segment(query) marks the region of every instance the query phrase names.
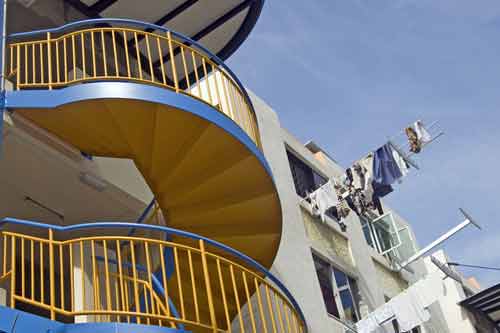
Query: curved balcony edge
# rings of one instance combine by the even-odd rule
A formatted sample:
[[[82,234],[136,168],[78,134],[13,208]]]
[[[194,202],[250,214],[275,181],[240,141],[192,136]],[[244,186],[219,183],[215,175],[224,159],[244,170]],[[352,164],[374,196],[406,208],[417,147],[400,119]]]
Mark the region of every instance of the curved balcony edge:
[[[224,305],[228,327],[230,324],[225,289],[223,280],[227,277],[228,281],[232,281],[232,285],[236,289],[236,281],[243,285],[246,292],[246,298],[255,333],[255,320],[252,313],[252,303],[257,308],[257,300],[251,301],[250,291],[251,282],[247,284],[247,280],[253,278],[258,301],[258,306],[265,325],[272,323],[273,327],[280,325],[284,332],[307,332],[307,323],[300,307],[291,293],[278,278],[260,264],[248,256],[217,241],[192,233],[163,226],[121,222],[97,222],[74,225],[62,226],[12,218],[4,218],[0,223],[0,230],[3,235],[3,269],[0,281],[16,274],[21,274],[15,263],[16,257],[30,252],[28,247],[25,252],[25,243],[31,244],[31,256],[35,253],[33,248],[40,244],[40,252],[45,246],[49,254],[50,277],[48,283],[50,283],[50,303],[44,305],[46,310],[54,312],[58,303],[61,314],[70,315],[92,315],[99,319],[95,321],[108,322],[119,321],[125,317],[145,318],[142,323],[153,324],[155,319],[161,327],[162,320],[167,323],[171,323],[172,327],[179,327],[184,330],[184,325],[198,325],[202,328],[218,331],[215,315],[214,298],[215,293],[220,296],[220,292],[215,291],[214,284],[210,287],[210,279],[220,282],[224,302],[219,304],[220,308]],[[120,281],[123,285],[123,279],[129,279],[134,283],[133,287],[137,288],[137,283],[142,283],[146,286],[149,278],[150,287],[155,289],[150,280],[163,280],[163,286],[169,285],[165,280],[177,274],[178,281],[180,281],[179,258],[183,258],[180,251],[189,252],[185,257],[189,259],[189,268],[193,285],[193,296],[198,321],[188,320],[184,308],[184,303],[188,301],[180,296],[181,310],[177,310],[171,305],[173,313],[181,312],[180,318],[171,316],[161,317],[153,310],[144,312],[144,301],[147,310],[149,300],[139,300],[136,289],[135,303],[139,305],[135,309],[127,307],[126,311],[110,311],[113,306],[110,302],[110,275],[120,273]],[[63,255],[66,245],[70,253],[71,262],[73,262],[73,257],[78,258],[77,246],[81,246],[79,251],[83,265],[84,247],[86,256],[91,256],[93,262],[92,275],[96,269],[96,259],[105,263],[106,281],[101,290],[106,289],[108,296],[108,304],[106,309],[97,308],[92,310],[86,310],[74,313],[65,310],[64,295],[61,301],[55,291],[64,289],[61,275],[61,285],[55,286],[57,278],[54,272],[60,263],[63,268]],[[200,257],[199,261],[203,267],[200,274],[205,279],[208,301],[212,323],[202,324],[199,313],[202,303],[195,294],[196,289],[193,270],[198,253]],[[117,236],[106,236],[107,230],[133,230],[156,233],[157,237],[162,234],[165,240],[160,240],[153,238],[145,238]],[[91,229],[103,231],[99,236],[81,236],[73,238],[64,238],[66,241],[57,241],[53,233],[83,232]],[[38,229],[48,231],[49,237],[32,236],[12,231],[1,230],[7,225],[20,228],[34,230]],[[162,259],[159,264],[160,275],[151,274],[153,265],[150,261],[155,245],[160,250],[159,255]],[[40,305],[33,293],[29,294],[23,286],[29,282],[22,282],[22,295],[16,296],[21,301],[25,301],[33,305]],[[265,286],[270,314],[265,313],[261,296],[260,288]],[[137,261],[139,257],[136,251],[144,244],[146,269]],[[121,246],[126,242],[130,242],[131,261],[127,265],[125,251]],[[222,265],[227,263],[230,267],[230,275],[223,278]],[[11,284],[11,308],[15,302],[16,287]],[[169,304],[153,303],[153,291],[151,291],[151,299],[150,308],[155,304],[160,310],[160,306],[169,308]],[[199,248],[194,247],[187,241],[175,242],[179,237],[199,243]],[[116,259],[111,258],[107,249],[111,248],[116,243]],[[104,254],[97,254],[96,245],[100,241],[104,246]],[[130,277],[123,277],[122,266],[124,271],[132,267],[133,273]],[[237,299],[239,317],[241,322],[241,308],[244,304],[239,304]],[[165,299],[171,304],[168,293],[163,290],[159,294],[165,293]],[[269,296],[269,290],[271,290],[276,308],[273,305]],[[66,306],[74,310],[75,302],[72,297],[71,304]],[[149,272],[149,274],[140,279],[139,272]],[[241,274],[242,278],[235,279],[235,272]],[[238,261],[228,260],[228,255],[236,259]],[[91,243],[91,247],[84,246],[84,242]],[[113,265],[118,267],[112,271],[109,267]],[[235,290],[236,299],[241,298]],[[22,272],[24,278],[25,270],[23,265]],[[59,260],[54,259],[59,252]],[[26,262],[27,258],[21,258],[22,262]],[[215,271],[210,271],[210,263]],[[116,286],[116,296],[120,287]],[[10,247],[7,243],[10,236]],[[55,319],[55,313],[50,318]],[[33,256],[29,259],[33,263]],[[118,277],[115,284],[119,284]],[[167,247],[173,247],[168,251]],[[138,318],[137,324],[141,324]],[[42,304],[44,299],[42,293]],[[186,286],[190,286],[186,281]],[[259,313],[257,309],[254,313]],[[218,275],[218,279],[214,275]],[[33,280],[33,276],[29,277]],[[268,279],[271,283],[264,279]],[[281,302],[281,310],[279,306]]]
[[[156,103],[174,107],[193,114],[210,122],[225,130],[244,145],[259,161],[274,183],[274,178],[270,167],[262,152],[257,145],[240,126],[229,117],[197,99],[153,86],[127,82],[95,82],[77,86],[70,86],[63,89],[53,90],[49,93],[45,90],[31,90],[9,91],[5,92],[5,108],[15,111],[17,109],[50,109],[77,102],[101,99],[125,99]]]
[[[169,32],[174,36],[179,38],[183,42],[194,45],[208,55],[220,66],[226,70],[238,84],[239,86],[245,93],[249,103],[251,106],[251,101],[242,84],[238,78],[234,73],[224,62],[220,57],[214,54],[204,46],[196,41],[185,35],[172,30],[165,27],[150,23],[137,20],[120,18],[100,18],[96,19],[91,19],[72,22],[59,27],[26,32],[14,33],[7,36],[7,41],[10,42],[16,39],[31,37],[48,33],[60,33],[73,30],[71,29],[89,26],[93,26],[101,24],[120,24],[128,26],[131,25],[146,29],[156,30],[164,32]]]
[[[179,33],[158,25],[129,19],[98,18],[74,22],[55,28],[10,34],[7,38],[9,50],[7,53],[8,63],[6,76],[12,79],[16,90],[45,88],[50,90],[85,82],[100,81],[133,81],[160,86],[186,94],[203,101],[229,116],[243,128],[256,143],[260,147],[257,121],[252,102],[246,90],[236,75],[220,58],[198,42]],[[45,37],[36,39],[39,35]]]

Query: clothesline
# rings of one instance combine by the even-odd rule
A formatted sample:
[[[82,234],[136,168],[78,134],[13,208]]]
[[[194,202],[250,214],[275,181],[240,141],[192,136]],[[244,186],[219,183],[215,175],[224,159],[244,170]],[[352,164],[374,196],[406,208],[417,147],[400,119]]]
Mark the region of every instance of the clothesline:
[[[443,131],[438,128],[436,128],[437,131],[434,130],[435,126],[439,123],[439,121],[435,121],[430,124],[430,125],[425,127],[431,136],[431,140],[427,142],[424,142],[421,146],[422,149],[446,133]],[[389,139],[389,141],[395,142],[395,139],[400,137],[403,136],[407,137],[405,131],[403,131],[405,130],[401,131],[396,135]],[[410,146],[410,142],[406,139],[404,144],[402,146],[403,150],[409,150]],[[406,155],[409,156],[407,157],[412,156],[416,153],[412,152],[411,152]]]
[[[380,327],[394,319],[398,320],[401,331],[409,331],[427,321],[431,318],[427,308],[437,301],[437,294],[433,292],[434,288],[442,283],[440,275],[435,273],[430,273],[406,289],[383,305],[377,308],[356,323],[356,328],[359,333],[370,333],[378,330]]]
[[[410,165],[416,169],[419,170],[419,168],[417,164],[409,157],[409,154],[405,154],[401,149],[390,140],[388,142],[391,147],[398,152],[401,157]]]
[[[434,141],[446,133],[442,131],[440,133],[432,137],[431,141],[428,142],[422,145],[422,149],[423,148],[430,144]],[[410,157],[416,154],[417,153],[411,152],[406,156]]]
[[[393,191],[393,184],[398,183],[407,175],[410,167],[420,170],[418,164],[411,158],[412,154],[404,150],[390,138],[385,144],[366,156],[358,160],[348,167],[341,179],[331,178],[326,182],[301,199],[300,203],[306,200],[310,203],[313,215],[320,216],[324,223],[326,216],[334,217],[345,229],[345,225],[342,221],[352,211],[360,215],[364,215],[376,209],[380,215],[384,213],[380,199]],[[432,136],[419,119],[405,130],[410,144],[410,151],[416,153],[443,134]],[[436,126],[437,122],[432,123],[431,127]]]
[[[397,134],[392,137],[389,138],[389,140],[393,140],[399,137],[404,136],[406,139],[406,134],[404,130],[400,130]],[[433,121],[430,125],[426,126],[427,130],[429,130],[430,131],[433,127],[439,123],[439,120],[435,120],[437,121]]]

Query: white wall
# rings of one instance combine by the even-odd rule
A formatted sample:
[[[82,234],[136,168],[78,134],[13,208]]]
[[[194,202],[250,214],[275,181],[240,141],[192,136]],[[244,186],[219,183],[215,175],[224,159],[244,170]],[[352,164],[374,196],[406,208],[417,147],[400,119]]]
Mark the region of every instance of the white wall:
[[[457,303],[466,298],[463,288],[458,282],[450,278],[446,278],[439,284],[432,287],[434,291],[438,296],[438,301],[430,307],[431,319],[425,326],[429,332],[450,333],[475,333],[476,331],[471,320],[472,318],[464,308]],[[435,265],[431,262],[430,255],[423,260],[428,274],[436,274],[442,279],[446,277],[444,273]],[[443,263],[449,260],[441,249],[431,255]]]

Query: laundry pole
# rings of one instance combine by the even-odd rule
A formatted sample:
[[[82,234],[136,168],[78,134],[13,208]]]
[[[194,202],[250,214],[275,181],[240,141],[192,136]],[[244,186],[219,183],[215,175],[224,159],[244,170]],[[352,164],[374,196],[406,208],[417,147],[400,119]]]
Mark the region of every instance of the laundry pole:
[[[481,229],[480,225],[475,222],[470,215],[460,208],[460,212],[465,216],[465,220],[453,228],[448,231],[440,237],[419,251],[409,258],[404,262],[400,264],[399,271],[403,269],[410,264],[414,262],[420,258],[428,252],[448,239],[466,227],[470,224],[474,225],[479,229]]]

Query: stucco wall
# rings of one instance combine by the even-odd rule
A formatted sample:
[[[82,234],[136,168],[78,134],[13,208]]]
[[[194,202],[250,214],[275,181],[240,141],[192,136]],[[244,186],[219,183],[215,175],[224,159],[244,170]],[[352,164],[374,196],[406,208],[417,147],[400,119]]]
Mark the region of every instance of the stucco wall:
[[[330,220],[325,224],[314,219],[304,207],[296,193],[286,151],[290,151],[297,155],[316,171],[327,178],[340,176],[344,169],[323,153],[313,153],[281,126],[277,114],[262,100],[250,92],[256,111],[264,152],[272,170],[281,200],[283,215],[283,233],[278,254],[273,265],[272,270],[290,290],[300,305],[308,321],[310,332],[345,332],[344,326],[327,314],[321,293],[310,250],[318,252],[333,264],[343,269],[356,280],[364,303],[371,310],[385,303],[385,296],[400,289],[400,280],[404,281],[402,277],[394,278],[392,273],[379,273],[373,261],[373,249],[366,244],[359,217],[353,213],[345,220],[347,231],[341,231],[337,222]],[[378,278],[378,274],[384,274],[383,284]],[[401,218],[401,223],[406,224]],[[391,332],[392,328],[385,331]]]
[[[312,216],[306,209],[302,208],[301,209],[302,216],[308,239],[312,243],[314,248],[319,248],[329,256],[334,257],[344,262],[348,265],[353,266],[353,262],[349,247],[349,243],[346,237],[317,218]]]
[[[380,286],[383,290],[385,295],[391,298],[395,296],[401,292],[408,287],[408,282],[403,279],[401,275],[391,270],[380,263],[376,260],[373,260],[376,269],[378,282]]]

